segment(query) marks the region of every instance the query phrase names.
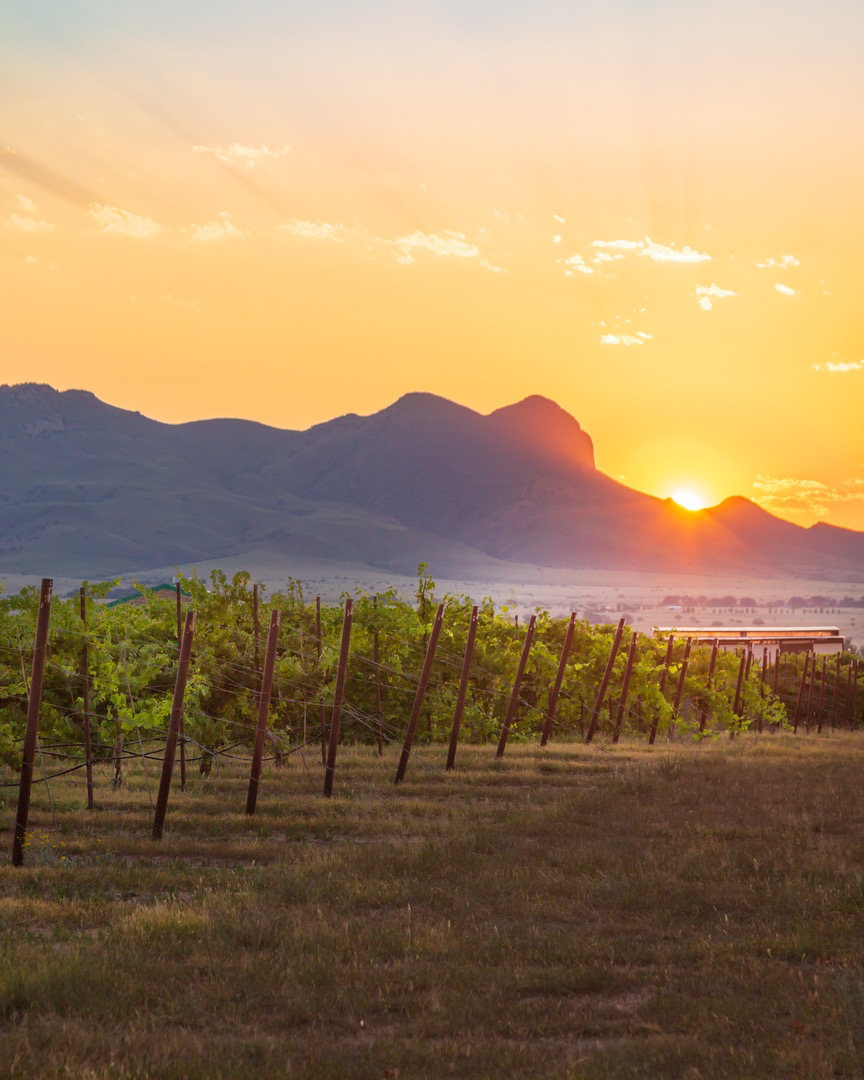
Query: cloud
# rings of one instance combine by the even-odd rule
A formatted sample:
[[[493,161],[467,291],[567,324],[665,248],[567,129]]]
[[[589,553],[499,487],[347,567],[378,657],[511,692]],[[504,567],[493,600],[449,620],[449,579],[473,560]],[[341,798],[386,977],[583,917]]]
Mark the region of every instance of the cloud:
[[[644,255],[655,261],[688,263],[706,261],[711,259],[710,255],[698,252],[688,246],[680,250],[655,243],[646,238],[644,250],[640,251],[640,255]]]
[[[192,148],[195,152],[213,155],[220,161],[227,164],[238,164],[248,168],[252,168],[266,160],[279,159],[290,153],[292,147],[285,145],[272,149],[266,145],[255,147],[233,142],[226,147],[209,147],[201,145],[196,145]]]
[[[797,291],[794,289],[781,283],[776,283],[774,287],[776,291],[777,291],[784,295],[796,295]]]
[[[640,256],[644,256],[658,262],[693,263],[711,260],[711,255],[699,252],[688,246],[680,249],[673,246],[666,246],[653,241],[648,236],[644,240],[637,241],[629,240],[593,240],[593,246],[602,249],[613,249],[636,252]]]
[[[582,256],[578,254],[574,254],[569,257],[560,261],[565,267],[565,276],[572,277],[575,271],[585,274],[592,274],[595,272],[593,268],[589,267]]]
[[[626,256],[622,254],[610,254],[605,251],[598,251],[594,257],[593,262],[598,263],[622,259]]]
[[[651,340],[653,336],[649,333],[638,331],[634,334],[605,334],[601,336],[601,344],[606,345],[622,345],[627,346],[642,345],[647,341]]]
[[[36,208],[35,203],[27,197],[23,195],[17,195],[17,201],[19,206],[26,211],[30,213],[34,212]]]
[[[43,220],[38,220],[33,218],[23,217],[13,212],[6,218],[0,220],[6,228],[14,228],[22,231],[33,232],[47,231],[55,228],[54,224]]]
[[[183,231],[194,241],[221,241],[233,237],[241,237],[244,233],[235,227],[230,220],[230,215],[223,210],[220,214],[220,220],[211,222],[204,225],[194,225]]]
[[[397,251],[397,260],[405,266],[415,261],[412,252],[418,250],[427,250],[437,256],[474,257],[479,256],[479,249],[468,241],[463,233],[446,230],[443,235],[422,233],[418,231],[408,235],[400,237],[391,242]]]
[[[558,244],[562,242],[562,237],[558,234],[554,234],[552,240],[553,243]]]
[[[566,220],[563,216],[553,213],[552,215],[553,219],[561,224],[564,224]]]
[[[341,238],[336,233],[344,228],[341,224],[337,225],[324,222],[311,222],[294,219],[278,227],[281,229],[286,230],[295,235],[302,237],[343,242]]]
[[[812,369],[817,372],[836,373],[845,373],[864,370],[864,359],[852,362],[840,361],[828,361],[823,364],[815,364],[811,365]]]
[[[616,240],[612,241],[595,240],[592,245],[597,248],[608,248],[628,250],[636,250],[641,248],[644,242],[640,241]]]
[[[757,267],[762,269],[773,268],[778,268],[782,269],[792,267],[800,267],[800,260],[790,254],[781,255],[779,259],[769,258],[763,262],[757,263]]]
[[[494,264],[485,259],[481,259],[480,264],[482,267],[494,273],[502,273],[506,272],[505,268]]]
[[[864,501],[864,491],[859,490],[862,485],[859,479],[846,480],[836,488],[815,480],[795,478],[776,478],[759,474],[753,483],[754,501],[768,511],[784,515],[788,514],[805,513],[821,518],[829,516],[831,505],[856,501]]]
[[[105,232],[119,234],[141,239],[146,239],[162,231],[162,226],[148,217],[140,216],[118,207],[92,203],[89,209],[90,214],[102,227]]]
[[[718,298],[739,296],[739,294],[731,290],[724,289],[713,283],[709,286],[696,286],[695,294],[699,299],[699,305],[704,310],[711,310],[713,306],[713,300]]]

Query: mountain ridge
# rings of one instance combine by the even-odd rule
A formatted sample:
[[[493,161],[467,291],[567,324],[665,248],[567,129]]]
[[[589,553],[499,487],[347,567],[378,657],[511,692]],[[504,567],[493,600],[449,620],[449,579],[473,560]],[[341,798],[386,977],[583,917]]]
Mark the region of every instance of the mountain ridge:
[[[808,529],[781,520],[739,495],[695,513],[623,485],[595,468],[593,441],[576,419],[551,400],[536,394],[485,415],[437,395],[414,391],[368,417],[349,413],[298,432],[231,417],[168,424],[107,404],[87,390],[58,391],[42,383],[0,387],[0,571],[100,575],[237,555],[265,547],[281,558],[320,552],[334,559],[353,559],[362,548],[364,560],[389,571],[410,572],[419,560],[460,565],[474,556],[554,567],[686,572],[805,573],[864,576],[864,534],[821,523]]]

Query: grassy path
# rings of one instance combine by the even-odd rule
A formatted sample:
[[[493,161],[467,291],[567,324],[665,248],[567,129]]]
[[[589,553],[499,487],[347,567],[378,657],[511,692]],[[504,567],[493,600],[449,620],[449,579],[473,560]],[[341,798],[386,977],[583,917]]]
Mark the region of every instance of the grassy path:
[[[117,793],[98,775],[97,812],[86,813],[81,775],[52,783],[57,830],[41,785],[31,814],[32,838],[23,869],[8,864],[14,799],[7,788],[0,823],[0,1076],[140,1080],[179,1078],[390,1078],[729,1077],[860,1078],[864,1067],[864,738],[850,735],[800,739],[783,735],[693,746],[510,747],[500,763],[490,747],[461,747],[458,770],[443,774],[443,747],[415,751],[403,786],[394,788],[395,749],[381,761],[368,747],[340,752],[334,799],[321,798],[321,766],[313,759],[266,771],[256,817],[246,818],[243,770],[193,778],[186,793],[172,792],[164,841],[156,846],[148,839],[152,816],[143,776],[134,773]]]

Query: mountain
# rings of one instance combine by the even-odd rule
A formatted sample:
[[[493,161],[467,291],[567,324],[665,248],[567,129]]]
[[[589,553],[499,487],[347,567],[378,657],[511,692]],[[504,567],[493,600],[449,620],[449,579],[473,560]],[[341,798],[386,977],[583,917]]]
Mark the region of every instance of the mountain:
[[[372,416],[347,415],[297,433],[242,420],[209,420],[170,426],[103,403],[89,392],[25,384],[0,389],[0,572],[94,576],[264,552],[288,559],[302,555],[365,562],[389,571],[411,572],[422,559],[443,576],[463,577],[468,567],[489,558],[547,566],[682,572],[790,573],[855,578],[864,574],[864,534],[821,524],[807,530],[777,519],[745,499],[733,498],[698,514],[628,488],[595,469],[592,440],[573,417],[550,400],[535,395],[485,416],[432,394],[412,393]]]

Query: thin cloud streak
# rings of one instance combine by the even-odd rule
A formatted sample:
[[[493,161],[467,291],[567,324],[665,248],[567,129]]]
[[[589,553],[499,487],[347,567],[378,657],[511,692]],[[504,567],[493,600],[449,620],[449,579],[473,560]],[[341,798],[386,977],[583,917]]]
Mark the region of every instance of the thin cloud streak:
[[[101,226],[104,232],[132,237],[138,239],[148,239],[163,231],[163,227],[152,219],[115,206],[111,206],[95,203],[89,209],[91,215]]]
[[[817,372],[834,373],[846,373],[864,370],[864,359],[852,362],[840,361],[828,361],[823,364],[815,364],[811,365],[812,369]]]
[[[656,262],[679,263],[692,263],[712,260],[708,253],[699,252],[688,246],[680,249],[673,246],[668,246],[657,243],[647,236],[642,240],[637,241],[629,240],[595,240],[591,243],[595,248],[604,249],[616,249],[620,251],[632,251],[640,256],[647,257]]]

